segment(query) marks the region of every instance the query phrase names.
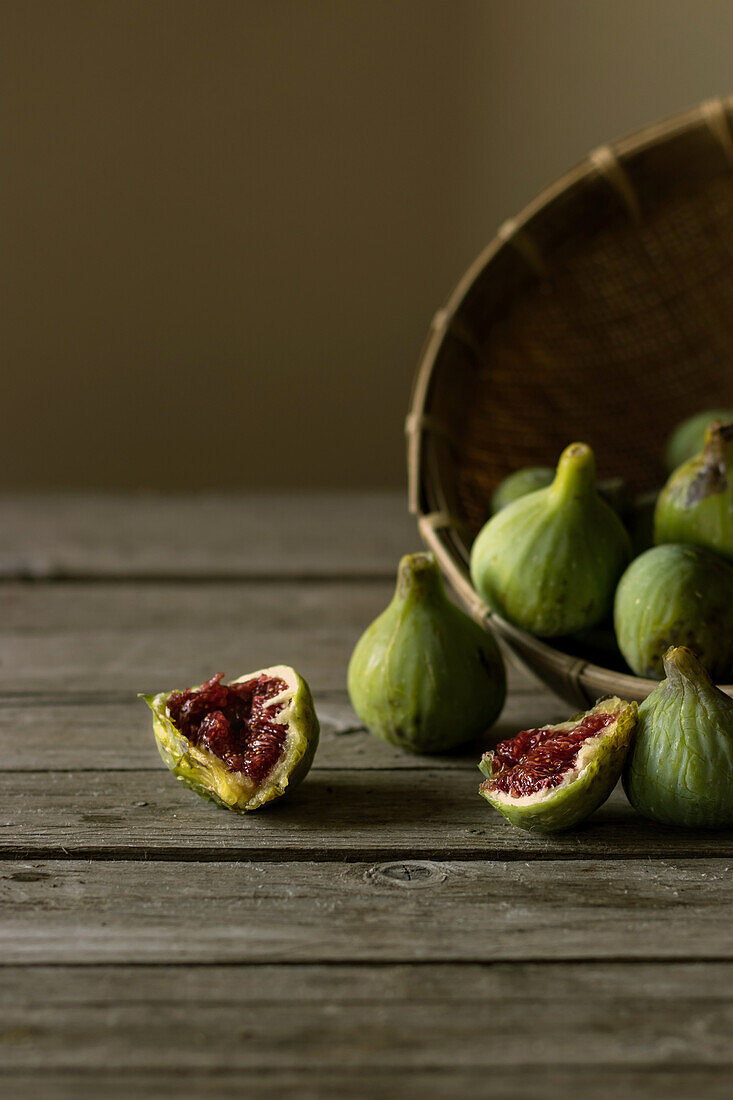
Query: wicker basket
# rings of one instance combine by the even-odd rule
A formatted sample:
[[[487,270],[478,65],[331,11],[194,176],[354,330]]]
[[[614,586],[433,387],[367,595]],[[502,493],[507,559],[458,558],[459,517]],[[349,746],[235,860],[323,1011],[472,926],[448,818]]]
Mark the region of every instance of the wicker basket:
[[[636,493],[664,482],[661,456],[667,432],[681,420],[702,408],[733,404],[733,97],[712,102],[595,152],[504,226],[459,282],[445,307],[434,317],[417,372],[407,424],[410,508],[418,517],[420,533],[470,613],[497,633],[521,662],[565,700],[584,706],[606,692],[643,700],[656,683],[565,654],[490,613],[471,586],[467,567],[471,542],[487,517],[490,492],[506,474],[524,465],[553,465],[567,442],[584,439],[595,448],[601,478],[621,474]]]

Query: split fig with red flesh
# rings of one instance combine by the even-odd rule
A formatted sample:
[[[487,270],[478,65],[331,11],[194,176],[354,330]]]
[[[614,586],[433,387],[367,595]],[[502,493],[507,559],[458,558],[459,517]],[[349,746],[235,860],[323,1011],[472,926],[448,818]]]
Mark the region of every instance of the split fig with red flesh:
[[[561,724],[522,731],[513,738],[502,742],[482,757],[479,768],[486,777],[478,792],[512,824],[531,831],[550,833],[572,828],[591,814],[607,799],[620,777],[636,726],[637,704],[612,697],[600,701],[592,709]]]
[[[257,808],[293,789],[308,773],[318,744],[319,726],[309,686],[290,666],[275,666],[246,675],[226,685],[220,673],[198,687],[143,696],[153,712],[154,735],[163,761],[179,780],[203,797],[240,814]]]

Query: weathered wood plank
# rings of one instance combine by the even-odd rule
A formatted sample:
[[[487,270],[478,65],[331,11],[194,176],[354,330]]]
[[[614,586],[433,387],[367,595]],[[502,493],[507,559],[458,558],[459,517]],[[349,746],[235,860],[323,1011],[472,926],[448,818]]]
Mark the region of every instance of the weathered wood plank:
[[[0,672],[0,691],[18,692],[107,691],[119,693],[160,690],[197,682],[219,670],[231,677],[276,663],[293,664],[319,690],[343,689],[350,651],[367,623],[385,606],[392,589],[392,583],[376,582],[305,583],[287,586],[269,582],[202,585],[180,584],[7,584],[0,587],[0,647],[4,656]]]
[[[672,830],[636,816],[620,789],[582,828],[552,836],[533,835],[507,824],[477,793],[481,777],[475,767],[370,770],[318,768],[292,797],[251,815],[234,815],[203,801],[177,781],[160,765],[151,771],[89,772],[9,772],[0,774],[0,856],[7,858],[62,857],[167,860],[356,859],[427,858],[542,860],[562,858],[647,859],[652,856],[701,857],[711,855],[733,859],[733,831]]]
[[[671,859],[654,861],[450,862],[394,864],[342,863],[170,863],[50,861],[0,862],[0,955],[5,963],[86,964],[182,962],[186,964],[388,962],[623,960],[733,960],[731,921],[733,886],[728,861]]]
[[[384,608],[393,594],[393,581],[365,581],[303,582],[286,586],[270,581],[218,583],[207,585],[174,582],[126,584],[104,583],[8,583],[0,585],[0,694],[38,693],[48,696],[85,692],[114,694],[118,698],[140,691],[150,692],[195,683],[220,670],[231,677],[276,663],[294,664],[316,691],[343,691],[350,652],[364,629]],[[517,683],[530,685],[528,674],[512,671]],[[546,691],[547,703],[556,711],[559,703]],[[545,690],[532,679],[530,690],[541,694]]]
[[[112,696],[45,697],[40,695],[5,697],[0,700],[0,755],[4,771],[58,769],[135,769],[157,767],[161,764],[153,740],[149,710],[133,693],[119,701]],[[314,767],[334,768],[474,768],[485,745],[475,744],[457,753],[435,757],[418,756],[401,751],[367,734],[349,703],[345,689],[315,696],[321,728],[321,739]],[[491,735],[499,740],[526,728],[567,717],[567,708],[516,674],[512,674],[512,688],[503,712]]]
[[[363,628],[386,604],[393,585],[375,581],[364,583],[303,583],[286,587],[271,582],[200,585],[182,584],[7,584],[0,587],[0,648],[4,656],[0,673],[0,691],[20,692],[103,691],[117,692],[155,691],[198,682],[219,670],[231,677],[276,663],[293,664],[319,690],[344,689],[349,654]]]
[[[408,515],[406,494],[391,492],[324,494],[201,494],[180,496],[147,494],[111,495],[62,493],[0,495],[0,577],[189,577],[194,578],[268,576],[298,577],[349,576],[394,576],[399,555],[420,547],[415,520]]]
[[[518,1100],[566,1100],[570,1096],[584,1096],[599,1100],[617,1100],[621,1095],[640,1100],[689,1100],[694,1096],[710,1100],[730,1100],[731,1069],[727,1066],[676,1066],[672,1069],[645,1067],[628,1069],[600,1064],[592,1068],[515,1067],[510,1070],[455,1065],[405,1070],[371,1068],[355,1070],[281,1070],[276,1067],[245,1077],[222,1066],[201,1072],[166,1070],[162,1073],[60,1072],[3,1073],[3,1085],[14,1100],[99,1100],[128,1100],[132,1096],[139,1100],[209,1100],[246,1094],[247,1100],[276,1100],[297,1096],[298,1100],[341,1100],[358,1096],[359,1100],[415,1100],[452,1100],[474,1096]]]
[[[729,961],[600,961],[591,959],[583,962],[403,963],[268,964],[188,965],[186,959],[157,965],[133,964],[124,968],[126,981],[120,982],[120,967],[112,965],[21,965],[0,963],[0,1011],[6,1013],[21,1003],[27,1008],[87,1008],[91,1005],[133,1007],[146,999],[161,1004],[198,1004],[216,1011],[232,1004],[289,1007],[298,1012],[304,1006],[335,1004],[350,1008],[373,1003],[388,1011],[409,1005],[434,1006],[505,1003],[511,1012],[519,1005],[534,1005],[554,1030],[558,1042],[572,1042],[572,1035],[561,1036],[562,1019],[550,1020],[550,1006],[577,1001],[616,1003],[633,994],[639,1006],[629,1005],[629,1011],[667,1002],[671,1025],[678,1023],[677,1003],[733,1006],[733,962]],[[544,1028],[538,1027],[537,1046],[514,1048],[520,1059],[542,1064],[567,1061],[554,1053],[554,1041],[543,1054]],[[698,1051],[701,1061],[733,1059],[727,1027],[725,1048],[707,1047]],[[483,1046],[475,1051],[478,1063],[515,1060],[502,1041],[502,1052],[490,1057]],[[613,1060],[641,1057],[642,1050],[624,1042]],[[518,1043],[521,1039],[508,1024],[496,1020],[496,1027],[505,1027],[507,1042]],[[578,1063],[597,1060],[598,1052],[578,1051]],[[261,1052],[244,1050],[245,1058],[259,1058]],[[618,1020],[620,1027],[629,1027],[631,1015]],[[166,1020],[157,1020],[155,1025],[167,1029]],[[306,1036],[300,1037],[307,1056]],[[708,1040],[700,1028],[700,1041]],[[226,1043],[226,1034],[216,1041]]]
[[[401,1073],[433,1067],[481,1068],[485,1072],[520,1070],[525,1076],[550,1069],[688,1066],[733,1067],[729,1036],[733,1025],[733,966],[729,964],[564,964],[347,966],[169,967],[4,967],[0,972],[0,1048],[3,1054],[3,1076],[12,1070],[76,1070],[118,1072],[197,1072],[208,1068],[247,1072],[338,1069],[371,1070],[375,1065]]]

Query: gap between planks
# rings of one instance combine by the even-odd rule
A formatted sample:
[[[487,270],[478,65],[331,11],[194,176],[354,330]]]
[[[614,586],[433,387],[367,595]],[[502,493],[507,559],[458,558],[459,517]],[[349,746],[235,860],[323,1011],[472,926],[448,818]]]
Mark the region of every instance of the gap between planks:
[[[420,547],[418,532],[403,492],[374,491],[359,493],[202,493],[190,494],[0,493],[0,575],[42,580],[60,578],[109,579],[186,579],[206,583],[213,573],[239,580],[269,576],[286,583],[288,579],[338,576],[394,577],[400,555]]]
[[[613,1066],[608,1065],[551,1067],[517,1065],[508,1069],[483,1066],[464,1069],[453,1060],[426,1070],[414,1067],[373,1068],[379,1060],[379,1049],[372,1054],[372,1065],[359,1067],[357,1077],[353,1067],[283,1070],[271,1066],[246,1075],[246,1100],[277,1100],[297,1096],[299,1100],[343,1100],[359,1096],[359,1100],[415,1100],[454,1100],[458,1097],[510,1097],[514,1100],[566,1100],[570,1096],[584,1096],[599,1100],[617,1100],[621,1095],[639,1100],[689,1100],[692,1096],[712,1100],[730,1100],[730,1067],[705,1064]],[[165,1068],[148,1072],[82,1070],[3,1072],[3,1083],[14,1100],[38,1100],[39,1094],[58,1100],[96,1100],[103,1096],[107,1100],[185,1100],[228,1100],[243,1093],[242,1073],[218,1066],[199,1071]]]
[[[206,574],[178,573],[168,575],[155,573],[123,573],[107,572],[103,574],[65,572],[59,571],[41,575],[17,573],[0,574],[0,586],[15,585],[34,587],[46,584],[75,585],[109,585],[114,586],[137,585],[173,585],[200,586],[215,585],[244,587],[248,585],[269,584],[280,586],[296,586],[306,583],[315,585],[348,584],[377,584],[394,583],[397,569],[371,573],[354,571],[326,572],[311,571],[298,574],[282,574],[275,572],[241,573],[212,570]]]
[[[659,967],[664,970],[703,966],[714,968],[716,975],[733,966],[733,960],[727,956],[714,955],[675,959],[650,953],[642,957],[632,955],[611,957],[589,955],[578,959],[568,958],[559,963],[554,959],[539,955],[535,956],[526,955],[479,962],[471,959],[457,959],[437,953],[426,959],[396,957],[377,963],[367,959],[357,959],[346,962],[339,959],[327,959],[311,963],[274,962],[268,959],[240,960],[225,963],[227,971],[313,969],[316,973],[325,969],[338,971],[368,969],[383,969],[386,973],[398,967],[413,970],[439,968],[463,971],[479,968],[484,971],[500,967],[511,968],[525,966],[541,969],[603,967],[605,971],[620,968]],[[21,963],[0,959],[0,971],[17,970],[80,971],[99,970],[141,972],[167,970],[184,972],[197,969],[207,971],[222,969],[224,964],[195,960],[154,960],[142,962],[112,961],[103,962],[79,960],[72,963],[52,961],[27,961]],[[710,999],[710,993],[707,989],[700,999]],[[733,988],[733,970],[729,981]]]

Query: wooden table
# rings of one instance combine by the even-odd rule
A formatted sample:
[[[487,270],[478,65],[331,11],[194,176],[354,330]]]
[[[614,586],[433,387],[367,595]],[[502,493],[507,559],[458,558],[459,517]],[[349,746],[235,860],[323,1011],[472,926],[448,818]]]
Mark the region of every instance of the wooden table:
[[[2,746],[0,821],[2,912],[0,1011],[1,1093],[9,1097],[428,1097],[729,1097],[732,1086],[733,835],[658,829],[635,816],[620,792],[580,831],[544,840],[511,828],[478,797],[477,750],[445,759],[413,758],[375,740],[359,726],[345,696],[345,666],[358,635],[390,598],[398,556],[418,544],[401,496],[364,497],[3,498],[0,530]],[[313,689],[324,732],[314,769],[293,801],[243,818],[196,799],[164,770],[154,746],[148,713],[135,693],[195,684],[217,670],[232,676],[279,661],[297,666]],[[566,707],[514,670],[500,734],[566,716]]]

